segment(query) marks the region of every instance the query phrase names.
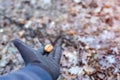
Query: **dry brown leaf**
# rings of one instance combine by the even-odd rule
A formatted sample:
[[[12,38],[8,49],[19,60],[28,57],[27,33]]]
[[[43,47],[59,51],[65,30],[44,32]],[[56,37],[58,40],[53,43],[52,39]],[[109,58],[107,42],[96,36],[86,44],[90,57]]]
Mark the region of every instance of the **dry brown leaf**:
[[[105,5],[104,8],[110,8],[112,6],[108,5]]]
[[[74,35],[78,33],[74,30],[69,30],[65,32],[65,34],[72,35]]]
[[[19,19],[18,21],[20,22],[18,23],[25,24],[27,23],[27,21],[23,19]]]

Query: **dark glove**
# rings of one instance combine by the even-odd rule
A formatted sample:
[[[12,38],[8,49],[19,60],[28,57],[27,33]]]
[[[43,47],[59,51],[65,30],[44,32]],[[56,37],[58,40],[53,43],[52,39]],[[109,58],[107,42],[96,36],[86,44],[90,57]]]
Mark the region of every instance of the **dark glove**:
[[[30,47],[25,44],[21,41],[17,39],[15,41],[14,39],[14,44],[17,48],[21,54],[25,62],[26,66],[29,64],[35,65],[41,67],[39,68],[43,68],[45,70],[52,76],[53,80],[56,80],[58,77],[60,73],[60,66],[59,66],[61,55],[61,48],[60,46],[56,46],[52,52],[48,54],[49,53],[45,53],[43,48],[45,47],[43,46],[41,46],[38,50],[34,50]]]

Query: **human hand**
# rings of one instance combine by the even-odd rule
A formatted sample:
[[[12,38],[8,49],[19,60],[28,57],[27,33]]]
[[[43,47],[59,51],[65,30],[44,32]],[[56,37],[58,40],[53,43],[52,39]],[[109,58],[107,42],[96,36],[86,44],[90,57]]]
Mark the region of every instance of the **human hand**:
[[[21,55],[23,58],[27,67],[28,63],[29,64],[35,65],[41,67],[39,68],[43,68],[45,70],[52,76],[53,80],[57,79],[60,73],[60,66],[59,66],[61,55],[62,51],[61,53],[61,48],[60,46],[56,46],[52,52],[50,53],[49,54],[44,52],[44,46],[42,46],[37,50],[35,50],[28,46],[24,43],[21,41],[17,39],[13,41],[14,44],[17,48],[21,54]]]

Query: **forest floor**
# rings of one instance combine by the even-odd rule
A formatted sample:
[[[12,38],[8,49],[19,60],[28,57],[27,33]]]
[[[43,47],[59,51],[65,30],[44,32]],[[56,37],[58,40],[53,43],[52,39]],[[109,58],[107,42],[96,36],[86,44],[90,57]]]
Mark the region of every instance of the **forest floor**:
[[[36,49],[37,48],[43,43],[45,44],[50,43],[58,44],[59,42],[60,41],[56,42],[57,39],[61,39],[59,40],[62,41],[61,47],[62,46],[63,52],[60,65],[61,65],[61,74],[58,80],[120,80],[120,25],[120,0],[103,0],[105,1],[97,0],[0,0],[0,56],[0,75],[2,75],[11,71],[14,71],[20,69],[24,64],[23,60],[20,55],[16,48],[14,46],[12,42],[16,38],[20,39],[29,45]]]

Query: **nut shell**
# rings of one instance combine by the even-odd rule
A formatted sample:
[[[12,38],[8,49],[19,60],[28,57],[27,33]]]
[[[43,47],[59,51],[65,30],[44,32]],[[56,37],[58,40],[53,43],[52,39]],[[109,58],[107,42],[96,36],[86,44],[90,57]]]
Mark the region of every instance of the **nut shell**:
[[[52,44],[48,44],[44,47],[44,51],[50,53],[53,49],[54,48]]]

